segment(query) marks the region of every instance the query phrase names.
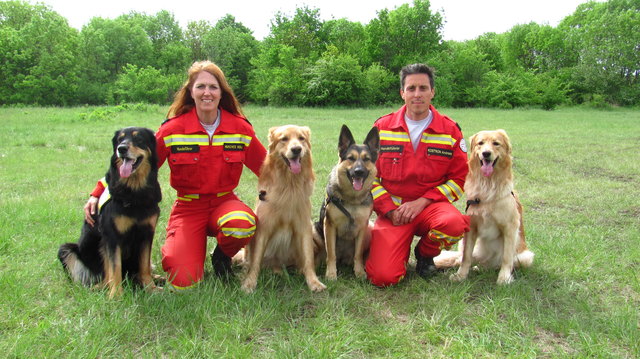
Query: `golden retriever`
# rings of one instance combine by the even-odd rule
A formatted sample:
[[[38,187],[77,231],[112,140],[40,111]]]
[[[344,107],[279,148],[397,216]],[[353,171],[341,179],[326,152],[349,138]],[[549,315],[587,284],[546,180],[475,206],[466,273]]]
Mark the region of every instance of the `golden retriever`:
[[[493,131],[482,131],[472,136],[470,149],[469,170],[464,188],[467,198],[467,213],[471,219],[470,231],[466,233],[457,253],[445,252],[434,260],[437,267],[460,265],[458,271],[450,276],[450,280],[461,281],[466,279],[471,265],[476,263],[483,267],[500,267],[497,284],[507,284],[513,281],[513,269],[518,266],[527,267],[533,263],[534,253],[527,249],[522,216],[522,206],[514,190],[512,169],[511,144],[507,134],[503,129]]]
[[[315,177],[312,167],[312,160],[310,136],[310,129],[305,126],[285,125],[285,126],[270,128],[268,137],[269,143],[268,154],[262,166],[258,184],[260,194],[255,211],[258,218],[258,224],[255,237],[247,247],[245,252],[248,262],[248,270],[242,284],[242,289],[249,293],[255,290],[260,269],[268,266],[279,272],[283,266],[296,265],[304,275],[309,289],[315,293],[326,289],[325,285],[319,281],[315,271],[314,250],[316,246],[313,239],[311,219],[311,196],[314,186]]]

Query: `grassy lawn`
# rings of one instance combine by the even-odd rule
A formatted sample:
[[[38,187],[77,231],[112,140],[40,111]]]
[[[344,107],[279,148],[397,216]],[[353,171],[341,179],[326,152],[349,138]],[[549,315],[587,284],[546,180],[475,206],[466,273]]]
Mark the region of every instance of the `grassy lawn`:
[[[339,268],[339,280],[327,283],[327,291],[315,295],[308,291],[302,276],[293,272],[279,276],[263,270],[255,293],[247,296],[239,288],[239,279],[226,285],[216,280],[207,260],[205,280],[196,288],[181,294],[161,293],[151,295],[126,288],[121,300],[108,300],[104,292],[90,290],[68,282],[55,255],[60,243],[78,240],[82,218],[82,208],[94,183],[107,172],[112,134],[120,127],[135,125],[158,129],[167,107],[143,106],[126,107],[46,108],[0,108],[0,122],[3,133],[0,143],[0,352],[1,357],[123,357],[396,358],[455,357],[478,358],[569,357],[640,358],[640,151],[640,111],[624,109],[597,111],[580,107],[553,111],[529,110],[441,109],[458,122],[467,138],[478,130],[502,128],[508,131],[514,146],[516,186],[524,205],[527,241],[536,255],[532,268],[517,271],[513,285],[498,287],[495,283],[497,271],[472,272],[465,283],[450,283],[447,272],[427,282],[411,271],[397,287],[379,289],[355,278],[350,268]],[[389,108],[365,109],[315,109],[250,107],[244,109],[265,146],[268,127],[291,123],[311,126],[317,180],[313,200],[315,217],[323,198],[326,179],[337,158],[336,148],[340,125],[348,123],[357,140],[361,142],[375,119],[395,109]],[[168,166],[162,166],[160,179],[164,198],[152,257],[160,275],[160,247],[164,241],[166,221],[176,194],[168,185]],[[257,179],[247,170],[236,193],[252,207],[255,201]]]

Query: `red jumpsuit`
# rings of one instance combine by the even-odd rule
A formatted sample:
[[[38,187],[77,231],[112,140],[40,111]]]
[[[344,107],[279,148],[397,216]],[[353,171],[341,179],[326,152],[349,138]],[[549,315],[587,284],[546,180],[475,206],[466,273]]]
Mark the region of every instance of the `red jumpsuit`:
[[[465,178],[468,171],[466,149],[463,136],[459,127],[454,121],[438,113],[434,107],[429,106],[434,118],[425,130],[415,152],[413,148],[404,118],[406,105],[396,112],[382,117],[373,124],[380,130],[380,154],[376,164],[378,171],[378,178],[374,183],[372,190],[375,211],[378,216],[373,228],[370,251],[366,266],[367,275],[372,284],[379,286],[386,286],[398,283],[406,273],[406,264],[409,258],[411,245],[414,235],[422,237],[417,246],[421,255],[425,257],[436,257],[443,248],[448,248],[461,239],[463,235],[469,228],[469,219],[451,204],[462,196]],[[411,223],[395,226],[385,215],[404,202],[412,201],[422,197],[433,200]]]
[[[266,156],[266,150],[257,138],[251,124],[245,119],[220,109],[221,122],[211,139],[200,123],[195,108],[189,112],[164,122],[156,134],[158,161],[159,168],[167,159],[171,170],[169,183],[177,192],[177,199],[172,208],[166,231],[166,239],[162,249],[162,264],[172,285],[179,289],[192,286],[203,277],[207,236],[215,236],[223,253],[231,258],[254,237],[257,219],[252,210],[232,192],[238,185],[244,164],[257,175]],[[99,197],[104,186],[99,182],[91,195]]]

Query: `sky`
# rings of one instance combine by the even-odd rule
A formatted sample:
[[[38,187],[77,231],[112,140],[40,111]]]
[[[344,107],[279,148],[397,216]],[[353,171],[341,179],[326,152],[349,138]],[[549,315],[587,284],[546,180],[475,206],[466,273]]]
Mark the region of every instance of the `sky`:
[[[276,13],[281,12],[292,18],[296,8],[305,6],[319,9],[321,18],[325,20],[344,18],[365,24],[377,16],[377,12],[385,8],[391,10],[405,3],[411,4],[414,0],[362,0],[358,1],[340,0],[281,0],[275,1],[257,0],[233,0],[229,1],[207,0],[114,0],[101,1],[52,0],[39,0],[67,19],[72,27],[80,29],[93,17],[114,18],[133,11],[154,15],[161,10],[166,10],[173,14],[184,30],[190,21],[206,20],[214,24],[226,14],[231,14],[241,23],[252,30],[255,37],[260,40],[268,35],[270,23]],[[578,5],[589,0],[431,0],[431,10],[441,12],[444,18],[443,39],[461,41],[473,39],[487,32],[505,33],[515,25],[533,22],[543,25],[557,26],[563,18],[573,13]]]

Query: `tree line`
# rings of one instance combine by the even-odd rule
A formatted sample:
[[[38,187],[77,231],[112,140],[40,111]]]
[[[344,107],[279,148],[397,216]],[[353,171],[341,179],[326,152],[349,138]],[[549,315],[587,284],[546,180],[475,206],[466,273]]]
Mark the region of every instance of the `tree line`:
[[[303,106],[370,106],[398,102],[398,71],[406,64],[417,62],[427,63],[436,69],[436,97],[433,102],[439,106],[508,108],[530,106],[552,109],[561,104],[577,104],[633,106],[640,104],[640,0],[591,1],[581,4],[556,27],[534,23],[516,25],[504,34],[487,33],[468,41],[443,41],[443,14],[432,10],[428,0],[416,0],[392,9],[383,9],[367,24],[341,19],[321,20],[319,8],[299,7],[290,15],[280,12],[272,18],[269,36],[258,41],[249,29],[228,13],[214,24],[206,20],[189,22],[184,30],[170,12],[163,10],[154,15],[132,12],[113,19],[94,17],[80,30],[70,27],[67,20],[46,5],[15,1],[0,1],[0,105],[23,104],[49,106],[99,105],[143,102],[168,104],[184,79],[186,69],[195,60],[209,59],[221,67],[241,101],[266,105]]]

